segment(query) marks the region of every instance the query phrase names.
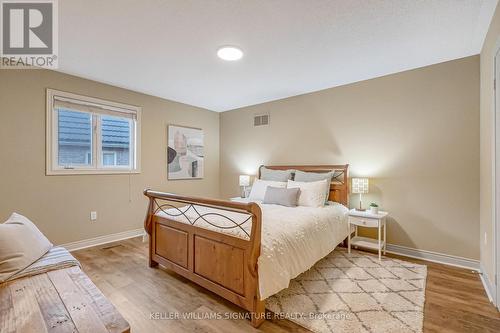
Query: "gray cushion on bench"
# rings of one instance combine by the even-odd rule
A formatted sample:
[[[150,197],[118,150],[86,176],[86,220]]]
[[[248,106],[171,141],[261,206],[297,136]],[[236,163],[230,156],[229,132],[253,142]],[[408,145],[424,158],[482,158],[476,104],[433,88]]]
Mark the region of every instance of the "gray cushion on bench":
[[[61,269],[74,266],[80,266],[79,261],[72,256],[64,247],[57,246],[51,248],[48,252],[35,262],[24,269],[9,277],[7,281],[9,281],[21,278],[45,273],[54,270]]]

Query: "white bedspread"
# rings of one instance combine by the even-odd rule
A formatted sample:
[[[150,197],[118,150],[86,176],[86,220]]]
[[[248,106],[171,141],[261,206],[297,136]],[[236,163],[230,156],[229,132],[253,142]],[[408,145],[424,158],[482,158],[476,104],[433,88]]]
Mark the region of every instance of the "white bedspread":
[[[290,280],[312,267],[319,260],[331,252],[341,242],[347,237],[348,233],[347,215],[349,210],[341,204],[331,202],[327,205],[319,208],[305,207],[296,207],[292,208],[276,205],[270,205],[258,203],[262,211],[262,227],[261,254],[258,260],[259,285],[260,297],[264,299],[288,287]],[[206,214],[205,219],[218,226],[230,226],[234,224],[226,219],[217,215],[210,215],[210,213],[217,213],[217,209],[196,206],[197,211],[202,214]],[[216,227],[200,219],[194,225],[248,239],[245,233],[240,228],[225,229]],[[218,211],[240,223],[244,221],[249,215],[224,211]],[[184,211],[192,222],[199,216],[192,208],[184,207],[180,210]],[[168,215],[164,212],[159,212],[158,215],[185,223],[189,223],[182,214],[176,217]],[[250,234],[251,220],[242,225],[243,229]],[[178,209],[168,209],[167,214],[179,214]]]

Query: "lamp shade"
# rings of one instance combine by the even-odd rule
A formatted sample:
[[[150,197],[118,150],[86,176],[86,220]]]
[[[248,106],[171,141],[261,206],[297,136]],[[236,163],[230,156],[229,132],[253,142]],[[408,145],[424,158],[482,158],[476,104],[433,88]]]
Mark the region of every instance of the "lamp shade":
[[[357,194],[365,194],[369,192],[369,179],[367,178],[352,178],[352,193]]]
[[[249,186],[250,184],[250,176],[246,175],[240,175],[239,178],[239,186]]]

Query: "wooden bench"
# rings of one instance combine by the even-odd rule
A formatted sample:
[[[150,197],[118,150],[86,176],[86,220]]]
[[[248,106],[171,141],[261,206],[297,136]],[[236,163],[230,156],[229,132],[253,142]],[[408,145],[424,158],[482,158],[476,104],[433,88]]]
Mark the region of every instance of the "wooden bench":
[[[53,332],[106,333],[110,332],[117,333],[130,332],[129,324],[93,283],[85,273],[77,266],[56,270],[45,273],[18,279],[0,285],[0,333],[46,333]]]

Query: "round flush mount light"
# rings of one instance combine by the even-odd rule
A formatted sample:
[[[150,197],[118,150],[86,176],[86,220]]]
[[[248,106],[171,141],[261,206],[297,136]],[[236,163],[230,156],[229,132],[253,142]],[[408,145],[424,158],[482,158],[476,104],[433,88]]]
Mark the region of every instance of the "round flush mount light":
[[[239,48],[232,46],[222,46],[224,47],[220,47],[217,51],[217,56],[223,60],[228,61],[236,61],[242,58],[243,56],[243,51]]]

